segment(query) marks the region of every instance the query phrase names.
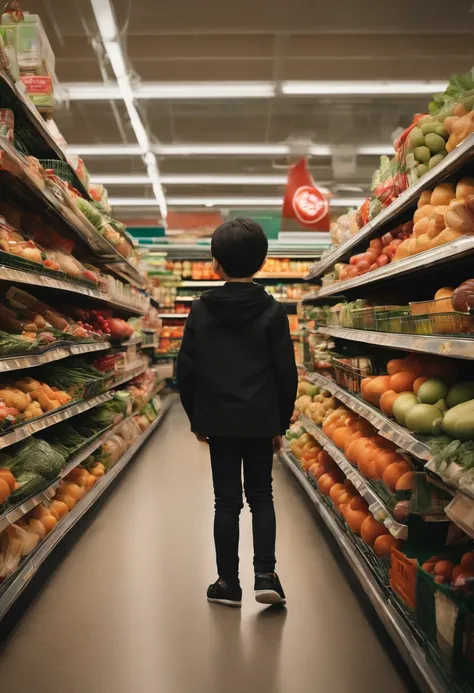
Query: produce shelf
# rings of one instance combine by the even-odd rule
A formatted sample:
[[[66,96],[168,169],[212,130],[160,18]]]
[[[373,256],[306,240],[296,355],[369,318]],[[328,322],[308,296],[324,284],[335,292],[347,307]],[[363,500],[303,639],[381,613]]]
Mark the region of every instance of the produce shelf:
[[[117,477],[144,443],[163,421],[171,404],[169,397],[163,403],[163,407],[160,414],[151,425],[134,443],[111,470],[101,478],[87,495],[68,514],[25,560],[21,568],[0,589],[0,621],[33,577],[41,565],[50,553],[77,522],[89,509]]]
[[[89,344],[82,344],[52,348],[42,354],[25,356],[19,356],[0,358],[0,373],[35,367],[67,358],[73,355],[80,355],[110,349],[111,345],[110,342],[97,342]]]
[[[474,338],[467,339],[459,337],[429,336],[410,335],[395,333],[388,333],[329,326],[317,328],[319,333],[329,335],[333,337],[374,345],[398,349],[462,359],[474,360]]]
[[[58,159],[62,161],[66,161],[66,157],[47,129],[41,116],[36,108],[27,96],[19,89],[15,85],[8,74],[4,70],[0,70],[0,76],[1,86],[7,89],[14,98],[12,103],[16,106],[15,120],[18,120],[18,111],[21,115],[21,119],[27,123],[30,129],[34,132],[38,147],[41,151],[41,156],[38,158]]]
[[[343,454],[322,431],[320,428],[304,415],[300,415],[299,419],[308,433],[313,436],[328,453],[345,475],[353,484],[369,505],[369,510],[376,520],[383,523],[392,535],[396,538],[406,540],[408,537],[408,527],[396,521],[389,512],[385,505],[376,494],[367,481],[360,472],[349,463]]]
[[[31,498],[9,509],[0,515],[0,532],[4,530],[7,526],[16,522],[24,515],[42,502],[48,503],[54,495],[56,490],[60,482],[58,478],[57,480],[45,489]]]
[[[403,259],[354,278],[333,283],[326,287],[322,287],[319,293],[319,297],[331,296],[335,294],[342,294],[353,289],[359,289],[386,281],[395,277],[405,276],[412,273],[423,271],[428,267],[451,262],[472,254],[474,250],[474,235],[465,235],[445,244]]]
[[[118,387],[141,374],[147,370],[148,366],[148,362],[144,363],[141,363],[134,367],[127,370],[121,378],[113,383],[110,387],[110,389]]]
[[[23,187],[23,192],[30,196],[33,195],[56,220],[62,225],[66,225],[75,235],[80,237],[93,252],[112,263],[118,263],[117,268],[112,264],[110,268],[113,271],[118,271],[130,281],[142,289],[146,284],[146,280],[130,262],[116,251],[114,247],[107,241],[84,215],[80,216],[71,209],[62,204],[56,196],[44,185],[40,185],[38,177],[6,138],[0,138],[0,149],[3,156],[2,168],[0,172],[1,176],[7,176],[13,180],[14,185]]]
[[[38,273],[14,269],[0,265],[0,281],[22,284],[72,293],[84,296],[107,304],[132,315],[144,315],[147,311],[146,306],[140,307],[136,303],[128,302],[110,295],[97,289],[89,288],[73,281],[58,279]]]
[[[440,163],[404,192],[389,206],[382,211],[376,218],[363,227],[360,231],[338,247],[313,267],[306,279],[312,281],[320,277],[337,263],[345,260],[352,255],[355,248],[360,245],[367,244],[369,240],[379,234],[383,227],[390,225],[393,229],[397,224],[397,220],[400,215],[415,206],[422,192],[431,188],[455,172],[461,167],[474,159],[474,135],[470,135],[454,150],[447,155]]]
[[[308,374],[305,379],[330,392],[340,401],[353,411],[367,420],[377,429],[380,435],[390,440],[404,450],[423,460],[429,461],[431,457],[428,445],[417,439],[416,436],[407,429],[399,425],[384,415],[383,412],[362,400],[341,387],[333,381],[320,374]]]
[[[79,465],[86,459],[96,450],[126,422],[130,420],[137,415],[138,411],[134,411],[130,416],[126,417],[114,426],[110,426],[69,460],[61,472],[58,479],[53,482],[45,489],[34,496],[19,504],[6,509],[3,513],[0,513],[0,532],[7,526],[14,523],[40,503],[49,501],[54,494],[60,482],[61,478],[65,478],[72,470]],[[163,390],[165,383],[161,382],[158,386],[151,394],[144,404],[148,404],[151,400]]]
[[[377,582],[374,575],[365,563],[362,557],[347,535],[343,533],[303,473],[290,458],[286,451],[282,450],[279,454],[280,460],[284,465],[295,477],[317,510],[321,518],[335,539],[349,564],[353,570],[377,614],[422,690],[434,693],[449,693],[450,689],[446,687],[444,683],[427,661],[414,633],[384,592]]]
[[[106,392],[90,399],[73,403],[52,412],[15,428],[10,432],[0,436],[0,449],[3,449],[24,439],[44,429],[73,417],[112,399],[112,393]]]

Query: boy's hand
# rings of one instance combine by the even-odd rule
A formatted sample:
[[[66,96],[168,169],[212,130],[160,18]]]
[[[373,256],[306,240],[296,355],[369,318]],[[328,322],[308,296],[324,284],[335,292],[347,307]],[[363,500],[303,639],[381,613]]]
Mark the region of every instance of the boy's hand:
[[[274,453],[278,453],[281,449],[283,444],[282,441],[282,437],[281,435],[279,436],[275,436],[273,439],[273,449]]]
[[[195,435],[198,441],[202,443],[208,444],[209,443],[208,438],[198,433],[195,433]]]

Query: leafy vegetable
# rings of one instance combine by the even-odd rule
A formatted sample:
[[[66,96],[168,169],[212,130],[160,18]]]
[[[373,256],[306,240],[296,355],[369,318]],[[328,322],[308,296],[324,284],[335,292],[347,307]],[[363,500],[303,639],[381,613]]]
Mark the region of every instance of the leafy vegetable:
[[[455,74],[451,76],[448,86],[444,93],[435,94],[429,105],[429,110],[432,115],[438,114],[444,107],[452,105],[462,100],[472,100],[474,103],[474,68],[463,75],[459,75]]]
[[[103,215],[91,204],[86,200],[80,197],[76,197],[76,203],[78,208],[97,229],[102,226],[103,222]]]

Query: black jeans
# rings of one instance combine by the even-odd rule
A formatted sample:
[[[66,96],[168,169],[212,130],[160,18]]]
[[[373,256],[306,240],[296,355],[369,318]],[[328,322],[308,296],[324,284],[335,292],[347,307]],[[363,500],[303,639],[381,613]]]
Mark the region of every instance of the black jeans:
[[[218,576],[230,583],[238,581],[239,561],[238,553],[239,535],[239,520],[240,512],[243,507],[242,490],[242,462],[243,460],[245,494],[252,513],[254,552],[254,572],[273,572],[275,567],[275,552],[276,522],[273,502],[272,483],[273,445],[271,438],[236,438],[216,437],[209,439],[215,499],[214,535],[216,550]]]

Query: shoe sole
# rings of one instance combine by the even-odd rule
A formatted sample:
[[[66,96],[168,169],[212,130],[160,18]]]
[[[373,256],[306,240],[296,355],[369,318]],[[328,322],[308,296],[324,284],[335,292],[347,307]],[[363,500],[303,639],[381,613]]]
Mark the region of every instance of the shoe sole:
[[[243,602],[239,601],[234,601],[222,599],[215,598],[211,598],[207,597],[208,602],[213,603],[219,604],[227,607],[240,608],[241,608]]]
[[[258,603],[269,605],[282,605],[282,606],[286,604],[286,599],[282,597],[277,591],[273,590],[256,590],[255,593],[255,598]]]

